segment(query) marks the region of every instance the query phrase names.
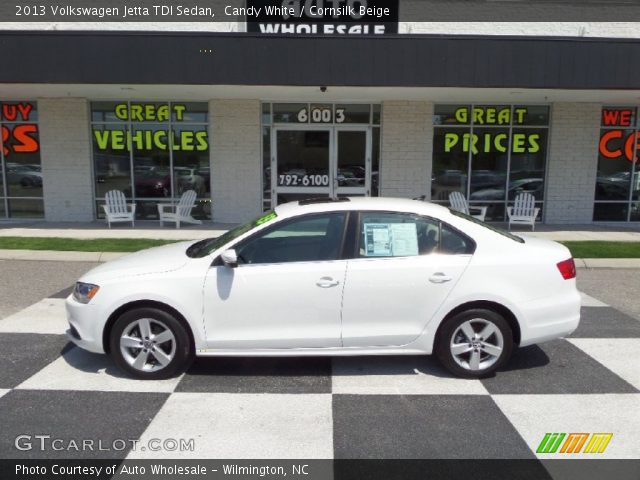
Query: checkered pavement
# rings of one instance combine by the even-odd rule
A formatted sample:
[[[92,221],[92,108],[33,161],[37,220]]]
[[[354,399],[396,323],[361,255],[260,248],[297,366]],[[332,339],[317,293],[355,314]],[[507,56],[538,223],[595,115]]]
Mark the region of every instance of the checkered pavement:
[[[14,446],[16,435],[43,435],[65,439],[99,439],[109,446],[114,439],[139,439],[142,446],[152,439],[194,438],[195,451],[178,453],[179,458],[306,458],[393,459],[468,458],[535,459],[535,450],[546,432],[613,432],[613,438],[602,458],[640,458],[640,375],[636,352],[640,351],[640,322],[585,295],[581,327],[569,338],[517,350],[509,364],[492,379],[464,380],[452,378],[430,357],[297,358],[267,359],[245,358],[199,358],[187,373],[176,379],[147,382],[126,379],[106,356],[91,354],[69,344],[65,336],[64,290],[0,321],[0,458],[69,458],[69,451],[17,451]],[[73,458],[167,458],[168,453],[126,449],[122,451],[93,451],[73,453]]]

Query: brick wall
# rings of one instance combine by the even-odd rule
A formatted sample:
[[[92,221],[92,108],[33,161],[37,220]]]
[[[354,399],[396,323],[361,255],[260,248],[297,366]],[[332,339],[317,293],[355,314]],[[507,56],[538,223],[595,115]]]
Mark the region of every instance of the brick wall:
[[[261,158],[261,129],[260,102],[256,100],[212,100],[209,107],[210,117],[210,142],[213,220],[217,222],[243,222],[257,216],[262,210],[261,177],[262,173]]]
[[[433,113],[433,104],[429,102],[395,101],[383,102],[382,111],[382,137],[380,174],[381,190],[381,196],[396,197],[414,197],[426,194],[429,199],[432,161],[433,137],[432,117]]]
[[[597,163],[597,159],[601,105],[589,103],[555,103],[552,107],[552,111],[549,154],[547,164],[547,184],[545,202],[545,223],[553,224],[564,223],[590,223],[592,219]]]
[[[49,221],[92,221],[94,216],[91,157],[91,141],[89,129],[88,104],[85,99],[62,98],[56,99],[45,98],[38,101],[39,126],[42,164],[45,218]]]

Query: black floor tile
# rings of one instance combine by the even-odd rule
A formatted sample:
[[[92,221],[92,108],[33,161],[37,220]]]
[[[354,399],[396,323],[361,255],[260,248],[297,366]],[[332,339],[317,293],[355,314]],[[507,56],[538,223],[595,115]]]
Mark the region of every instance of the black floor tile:
[[[210,358],[198,358],[177,386],[176,391],[183,392],[251,393],[331,393],[331,358],[234,358],[212,357]]]
[[[13,390],[0,398],[0,458],[124,458],[130,450],[133,444],[141,435],[167,399],[168,394],[157,393],[104,392],[64,391]],[[24,435],[18,443],[23,448],[31,446],[28,450],[21,451],[15,447],[16,437]],[[44,450],[35,435],[47,435],[51,437],[44,440]],[[86,448],[85,440],[92,441],[92,448]],[[72,445],[72,441],[81,448],[77,451]],[[61,439],[53,445],[53,439]]]
[[[512,425],[489,396],[477,395],[406,395],[333,395],[334,447],[335,459],[444,459],[467,458],[473,459],[492,458],[534,458],[530,450]]]
[[[608,393],[638,393],[634,387],[581,350],[565,340],[557,340],[537,345],[516,349],[508,363],[492,377],[481,380],[485,387],[491,394],[585,394]]]
[[[72,348],[65,335],[38,334],[28,333],[0,333],[0,388],[12,388],[18,385],[59,357],[68,348]]]

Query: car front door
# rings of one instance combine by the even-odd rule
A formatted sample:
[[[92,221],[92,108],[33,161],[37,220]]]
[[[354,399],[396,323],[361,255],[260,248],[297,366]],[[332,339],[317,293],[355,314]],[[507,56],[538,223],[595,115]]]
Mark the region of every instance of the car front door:
[[[469,263],[474,246],[471,240],[448,226],[444,226],[437,220],[410,214],[377,212],[362,212],[358,221],[358,238],[354,256],[348,263],[342,313],[343,329],[343,347],[399,346],[407,344],[417,338],[454,287]]]
[[[204,284],[204,316],[208,347],[212,349],[279,349],[339,347],[340,343],[341,320],[340,311],[347,261],[341,259],[346,218],[344,211],[331,213],[307,215],[279,222],[234,246],[238,257],[238,265],[235,269],[215,263],[209,270]]]

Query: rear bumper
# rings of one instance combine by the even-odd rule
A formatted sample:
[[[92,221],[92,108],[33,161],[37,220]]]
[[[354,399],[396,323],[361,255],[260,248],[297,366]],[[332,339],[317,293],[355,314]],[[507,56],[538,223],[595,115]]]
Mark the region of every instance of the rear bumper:
[[[521,322],[521,339],[520,346],[526,346],[551,340],[569,335],[575,331],[579,324],[580,318],[581,296],[575,288],[573,291],[560,294],[524,303],[520,307],[524,322]]]

